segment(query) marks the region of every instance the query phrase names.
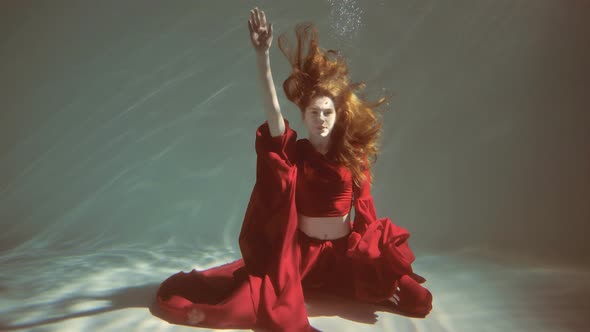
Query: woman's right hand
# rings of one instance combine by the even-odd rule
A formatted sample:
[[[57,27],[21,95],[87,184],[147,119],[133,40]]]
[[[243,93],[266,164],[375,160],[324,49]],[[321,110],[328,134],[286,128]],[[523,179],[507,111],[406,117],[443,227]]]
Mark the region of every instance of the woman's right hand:
[[[272,38],[273,26],[269,23],[268,28],[267,26],[266,17],[264,12],[255,7],[254,9],[250,11],[250,19],[248,20],[248,24],[249,28],[251,41],[256,51],[262,53],[267,51],[270,47],[272,42]]]

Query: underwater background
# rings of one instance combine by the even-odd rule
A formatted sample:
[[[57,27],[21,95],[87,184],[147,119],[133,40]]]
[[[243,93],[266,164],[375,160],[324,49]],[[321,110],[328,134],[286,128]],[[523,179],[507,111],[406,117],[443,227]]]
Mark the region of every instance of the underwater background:
[[[590,239],[590,2],[581,0],[453,1],[418,0],[184,1],[129,0],[125,1],[5,1],[0,1],[0,331],[196,331],[200,329],[171,325],[151,315],[149,309],[159,283],[175,272],[216,266],[239,258],[238,234],[255,179],[254,131],[265,121],[254,51],[249,40],[247,21],[251,7],[260,6],[274,26],[274,39],[269,55],[282,112],[302,138],[305,134],[298,108],[286,99],[281,87],[291,68],[277,46],[277,36],[285,31],[293,38],[295,24],[310,20],[318,26],[321,48],[337,49],[348,59],[352,80],[366,82],[365,95],[375,99],[385,95],[392,97],[382,112],[384,128],[372,191],[378,214],[411,231],[410,244],[416,255],[414,270],[425,277],[434,297],[434,309],[426,319],[413,319],[377,310],[372,306],[331,299],[311,299],[308,309],[312,325],[327,331],[584,331],[590,328]]]

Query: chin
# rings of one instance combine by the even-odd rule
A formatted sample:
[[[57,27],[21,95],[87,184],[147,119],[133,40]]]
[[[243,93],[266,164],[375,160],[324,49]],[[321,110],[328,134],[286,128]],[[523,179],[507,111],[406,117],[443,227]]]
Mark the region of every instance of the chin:
[[[309,131],[309,136],[313,136],[317,137],[326,138],[331,135],[331,131],[327,130],[323,130],[319,131],[320,130],[317,130],[313,131]]]

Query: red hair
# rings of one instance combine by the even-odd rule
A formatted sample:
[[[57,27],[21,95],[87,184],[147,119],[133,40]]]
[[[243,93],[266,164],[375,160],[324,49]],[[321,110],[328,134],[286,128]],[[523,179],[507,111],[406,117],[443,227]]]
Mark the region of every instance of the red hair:
[[[356,184],[360,185],[365,178],[364,171],[368,171],[371,182],[370,164],[375,162],[378,154],[378,140],[381,134],[382,125],[376,115],[374,110],[386,101],[385,97],[371,103],[355,93],[365,87],[364,82],[351,83],[348,74],[348,67],[344,58],[337,52],[333,50],[323,50],[318,45],[318,30],[312,23],[303,23],[296,26],[297,45],[293,49],[284,33],[279,36],[278,40],[279,48],[288,59],[292,67],[292,73],[283,83],[283,87],[286,97],[304,112],[309,103],[314,97],[327,96],[333,100],[337,116],[330,142],[330,149],[327,156],[350,169]],[[307,54],[303,54],[307,45]]]

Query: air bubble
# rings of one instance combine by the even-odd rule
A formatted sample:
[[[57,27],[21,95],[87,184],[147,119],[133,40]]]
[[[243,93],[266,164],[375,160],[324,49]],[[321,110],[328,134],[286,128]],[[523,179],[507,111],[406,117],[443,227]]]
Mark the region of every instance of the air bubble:
[[[329,22],[333,38],[334,37],[341,44],[347,45],[351,43],[352,41],[358,34],[363,22],[363,10],[360,6],[360,0],[328,0],[330,7]]]

